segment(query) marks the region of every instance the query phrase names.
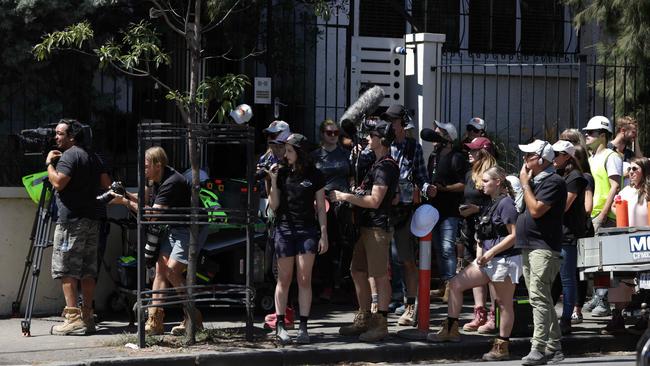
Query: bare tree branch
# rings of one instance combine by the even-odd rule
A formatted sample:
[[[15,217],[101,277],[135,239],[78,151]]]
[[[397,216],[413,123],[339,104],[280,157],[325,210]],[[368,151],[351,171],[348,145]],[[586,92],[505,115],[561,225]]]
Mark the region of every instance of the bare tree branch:
[[[191,8],[191,1],[188,1],[188,5],[186,11],[185,19],[184,24],[184,28],[187,32],[189,20],[190,16]]]
[[[132,72],[118,65],[110,59],[109,63],[111,66],[120,72],[133,77],[149,77],[157,83],[162,87],[168,91],[172,91],[172,88],[165,84],[158,78],[149,72],[141,69],[133,68],[133,70],[137,72]]]
[[[255,51],[255,45],[247,55],[240,58],[231,58],[227,55],[232,51],[232,47],[227,51],[219,55],[210,56],[206,56],[202,58],[206,60],[212,59],[216,59],[220,58],[231,61],[241,61],[245,60],[250,57],[253,57],[258,56],[266,52],[266,50],[261,50]]]
[[[213,29],[222,24],[229,16],[234,9],[240,2],[240,0],[237,0],[224,16],[217,22],[213,24],[209,24],[204,27],[202,32],[204,33],[208,32]]]
[[[184,31],[180,30],[176,25],[174,25],[170,19],[167,14],[167,10],[160,5],[160,3],[156,0],[149,0],[160,12],[162,15],[167,25],[175,32],[181,35],[181,36],[185,36],[186,35]]]

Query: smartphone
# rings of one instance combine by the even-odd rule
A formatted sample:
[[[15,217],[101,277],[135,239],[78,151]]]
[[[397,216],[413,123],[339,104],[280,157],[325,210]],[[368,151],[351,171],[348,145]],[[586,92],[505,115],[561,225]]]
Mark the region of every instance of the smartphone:
[[[471,206],[467,204],[462,204],[459,206],[459,210],[462,211],[467,209]]]

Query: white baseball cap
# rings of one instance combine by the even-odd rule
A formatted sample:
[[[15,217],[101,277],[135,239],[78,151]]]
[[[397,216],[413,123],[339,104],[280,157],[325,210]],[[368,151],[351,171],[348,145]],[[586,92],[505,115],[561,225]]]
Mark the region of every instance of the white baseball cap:
[[[598,130],[606,130],[610,133],[613,133],[613,127],[611,121],[607,117],[601,116],[594,116],[588,121],[587,126],[582,129],[583,131]]]
[[[570,142],[565,140],[558,140],[552,147],[555,152],[564,152],[572,156],[572,157],[575,156],[575,149],[574,145]]]
[[[466,124],[466,126],[471,126],[479,130],[485,130],[485,121],[479,117],[472,117]]]
[[[230,113],[230,117],[238,124],[242,124],[247,122],[251,119],[253,115],[252,110],[250,106],[246,104],[242,104],[233,109]]]
[[[445,123],[437,121],[433,122],[441,129],[445,130],[448,134],[452,142],[458,138],[458,134],[456,129],[454,125],[450,123]]]
[[[434,228],[437,223],[439,219],[439,213],[437,209],[430,205],[425,204],[417,208],[412,217],[410,227],[411,232],[414,236],[419,237],[423,237],[427,235]]]
[[[533,153],[538,154],[542,158],[547,161],[552,162],[554,158],[554,152],[551,144],[546,141],[537,139],[530,143],[526,145],[518,145],[519,149],[523,152],[529,153]]]

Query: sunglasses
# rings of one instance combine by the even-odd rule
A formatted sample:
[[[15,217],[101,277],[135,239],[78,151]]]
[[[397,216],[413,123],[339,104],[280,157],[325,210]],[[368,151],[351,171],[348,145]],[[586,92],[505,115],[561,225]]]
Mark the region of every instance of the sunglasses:
[[[466,131],[468,132],[479,133],[480,131],[480,130],[470,125],[467,125],[466,127]]]
[[[635,171],[640,171],[640,167],[636,166],[632,166],[628,168],[630,169],[628,170],[632,171],[637,172]]]
[[[333,137],[334,136],[339,136],[339,131],[337,130],[325,130],[324,133],[327,136]]]
[[[598,130],[590,130],[585,132],[585,136],[589,136],[592,137],[600,135],[600,131]]]
[[[279,134],[280,133],[267,133],[267,139],[275,140]]]

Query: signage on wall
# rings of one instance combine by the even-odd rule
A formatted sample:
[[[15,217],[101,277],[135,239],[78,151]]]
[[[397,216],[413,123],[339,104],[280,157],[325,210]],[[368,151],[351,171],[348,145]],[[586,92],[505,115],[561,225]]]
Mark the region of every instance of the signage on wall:
[[[272,104],[271,97],[271,93],[272,79],[269,77],[254,77],[254,104]]]

